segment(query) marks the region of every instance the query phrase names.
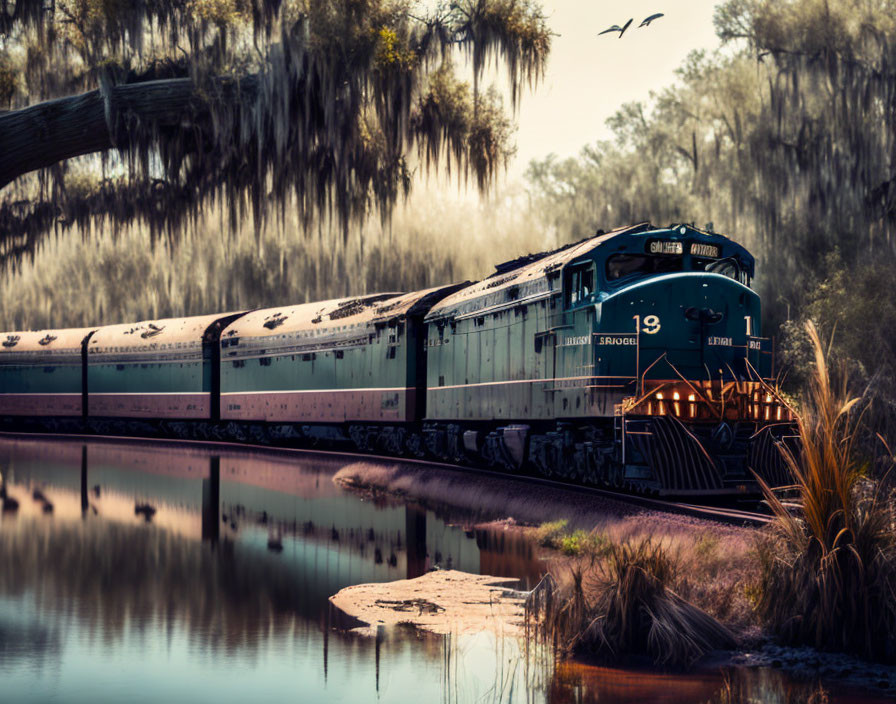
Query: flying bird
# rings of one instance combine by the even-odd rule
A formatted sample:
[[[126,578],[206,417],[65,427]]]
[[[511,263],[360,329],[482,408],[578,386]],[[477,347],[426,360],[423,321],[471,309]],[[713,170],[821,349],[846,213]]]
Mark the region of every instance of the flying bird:
[[[651,22],[655,20],[664,16],[664,13],[656,13],[644,19],[638,28],[642,27],[649,26]]]
[[[615,25],[599,33],[598,36],[609,33],[614,32],[619,32],[619,37],[620,39],[627,29],[631,24],[634,18],[630,18],[623,26]]]

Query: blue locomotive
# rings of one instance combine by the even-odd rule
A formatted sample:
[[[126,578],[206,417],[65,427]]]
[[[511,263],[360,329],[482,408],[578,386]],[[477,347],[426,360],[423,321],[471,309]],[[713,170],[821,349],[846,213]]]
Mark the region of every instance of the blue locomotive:
[[[774,485],[788,480],[774,443],[794,416],[772,387],[773,347],[762,334],[760,300],[751,287],[755,260],[743,247],[720,235],[681,225],[660,229],[644,224],[598,235],[553,252],[531,255],[501,265],[483,281],[408,293],[381,294],[277,308],[86,329],[0,334],[0,422],[7,428],[152,435],[295,444],[343,443],[361,450],[496,467],[515,472],[535,470],[547,476],[662,495],[706,495],[756,492],[755,472]]]

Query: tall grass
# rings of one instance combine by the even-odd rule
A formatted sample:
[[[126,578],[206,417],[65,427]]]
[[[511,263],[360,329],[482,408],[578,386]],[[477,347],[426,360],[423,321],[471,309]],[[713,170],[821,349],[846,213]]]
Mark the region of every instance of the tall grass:
[[[791,488],[798,497],[798,510],[792,511],[769,486],[762,484],[765,496],[776,518],[771,534],[761,546],[762,592],[758,607],[771,629],[788,643],[811,645],[821,649],[852,652],[869,658],[892,661],[896,658],[896,548],[892,507],[878,486],[865,477],[868,464],[856,451],[857,428],[861,421],[857,398],[849,396],[847,375],[842,369],[835,381],[828,366],[828,353],[811,321],[805,326],[814,350],[814,371],[797,425],[796,447],[782,446],[782,452],[795,481]]]
[[[544,632],[565,655],[590,655],[605,659],[616,660],[631,656],[649,658],[657,665],[688,666],[711,650],[734,647],[735,639],[728,629],[707,613],[678,596],[671,588],[678,564],[658,540],[646,539],[610,544],[600,553],[591,553],[589,563],[577,562],[571,567],[572,581],[566,592],[551,600],[550,607],[542,620]]]

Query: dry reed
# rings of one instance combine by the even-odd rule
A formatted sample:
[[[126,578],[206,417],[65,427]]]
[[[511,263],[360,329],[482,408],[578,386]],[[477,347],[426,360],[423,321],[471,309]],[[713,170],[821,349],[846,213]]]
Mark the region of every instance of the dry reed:
[[[678,562],[658,540],[645,539],[607,545],[602,551],[589,553],[588,559],[571,563],[571,585],[548,602],[549,607],[540,622],[545,636],[551,639],[563,655],[587,655],[613,660],[629,657],[648,657],[656,664],[667,666],[688,666],[711,650],[734,647],[735,639],[731,631],[703,610],[681,598],[671,588]]]
[[[865,477],[868,464],[856,451],[857,426],[862,422],[858,399],[850,396],[844,371],[834,381],[828,366],[829,349],[825,348],[814,325],[810,321],[806,328],[814,350],[815,369],[797,425],[798,435],[795,447],[782,446],[782,453],[795,481],[789,488],[798,498],[795,512],[772,489],[763,483],[763,491],[776,519],[771,532],[760,545],[762,590],[758,606],[769,627],[787,643],[811,645],[820,649],[851,652],[868,658],[892,661],[896,658],[896,547],[894,536],[892,507],[878,486]]]

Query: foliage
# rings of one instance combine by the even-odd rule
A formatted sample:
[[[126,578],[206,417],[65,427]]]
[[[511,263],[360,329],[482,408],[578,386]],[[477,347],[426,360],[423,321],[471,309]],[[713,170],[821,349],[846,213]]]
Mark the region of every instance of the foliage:
[[[0,54],[0,107],[9,106],[11,103],[17,87],[16,75],[11,63],[1,52]]]
[[[837,249],[826,257],[823,267],[810,279],[807,293],[797,316],[783,325],[783,360],[789,369],[791,387],[803,388],[809,384],[814,374],[814,350],[806,329],[806,322],[814,321],[820,336],[831,339],[830,354],[833,363],[847,366],[852,388],[863,390],[864,422],[856,430],[862,451],[871,456],[879,455],[883,448],[877,436],[893,437],[896,429],[896,304],[891,297],[880,295],[892,284],[892,265],[885,261],[868,262],[858,271],[846,265]]]
[[[543,547],[554,547],[557,541],[563,534],[568,523],[567,519],[560,519],[555,521],[545,522],[539,525],[535,531],[535,541]]]
[[[557,550],[567,557],[581,557],[594,558],[599,556],[608,548],[609,540],[607,536],[601,532],[578,529],[574,531],[567,531],[568,520],[564,519],[542,523],[535,531],[534,538],[539,545]]]
[[[710,650],[734,646],[734,638],[729,630],[705,612],[681,598],[669,588],[675,576],[676,562],[659,541],[645,539],[608,544],[599,559],[594,555],[590,565],[575,564],[571,589],[551,601],[543,621],[545,632],[566,653],[616,659],[628,656],[645,656],[662,665],[690,665]]]
[[[609,543],[606,536],[600,533],[592,532],[588,532],[580,529],[571,533],[561,536],[557,546],[562,553],[568,556],[574,556],[600,554],[607,549]]]
[[[19,0],[12,15],[0,8],[0,49],[13,58],[26,90],[11,94],[16,108],[98,87],[104,103],[106,128],[116,153],[79,158],[75,171],[87,169],[108,178],[102,198],[91,198],[88,209],[66,185],[69,163],[19,180],[0,196],[0,259],[30,252],[42,234],[69,223],[58,217],[73,210],[119,223],[146,223],[155,231],[180,234],[212,203],[226,203],[231,228],[244,223],[249,212],[257,225],[292,206],[306,230],[319,220],[334,219],[345,240],[351,226],[376,213],[386,220],[414,179],[416,153],[426,154],[427,170],[447,165],[461,178],[472,178],[484,190],[512,151],[510,122],[495,92],[478,89],[487,58],[508,69],[514,108],[522,86],[541,76],[551,41],[541,9],[527,0],[465,0],[418,13],[413,0],[162,0],[148,4],[124,0],[63,0],[33,14],[28,11],[32,0]],[[167,123],[147,105],[140,112],[118,109],[115,87],[158,80],[185,80],[194,88],[188,103],[175,107],[179,120]],[[473,55],[473,87],[455,76],[452,57]],[[443,122],[439,111],[427,109],[449,85],[454,108]],[[25,117],[15,111],[0,116],[0,132]],[[0,173],[0,185],[19,173]],[[141,198],[119,197],[137,191]]]
[[[759,608],[772,629],[788,642],[857,653],[865,657],[886,660],[896,660],[896,605],[892,599],[896,589],[896,538],[892,508],[877,485],[864,478],[866,468],[855,449],[858,398],[849,396],[845,371],[835,380],[830,372],[825,350],[814,324],[808,323],[806,329],[814,355],[815,369],[804,406],[798,420],[798,448],[782,447],[782,452],[794,478],[800,509],[792,514],[773,491],[762,483],[764,494],[775,516],[774,532],[762,547],[762,593]]]
[[[106,324],[168,316],[194,315],[281,305],[385,291],[408,291],[488,276],[496,262],[517,257],[520,251],[542,251],[554,244],[538,238],[513,200],[464,206],[420,192],[398,211],[388,227],[368,222],[363,237],[355,237],[344,246],[332,244],[339,236],[338,224],[321,225],[321,232],[301,238],[291,235],[302,227],[295,212],[286,215],[284,224],[268,221],[257,230],[250,224],[230,231],[225,208],[212,206],[197,219],[189,232],[174,240],[156,238],[148,227],[119,228],[110,223],[90,229],[89,221],[73,226],[72,235],[48,238],[39,245],[34,261],[22,260],[17,269],[0,274],[0,330],[27,329]],[[104,186],[87,177],[70,180],[69,187],[76,187],[88,198]]]

